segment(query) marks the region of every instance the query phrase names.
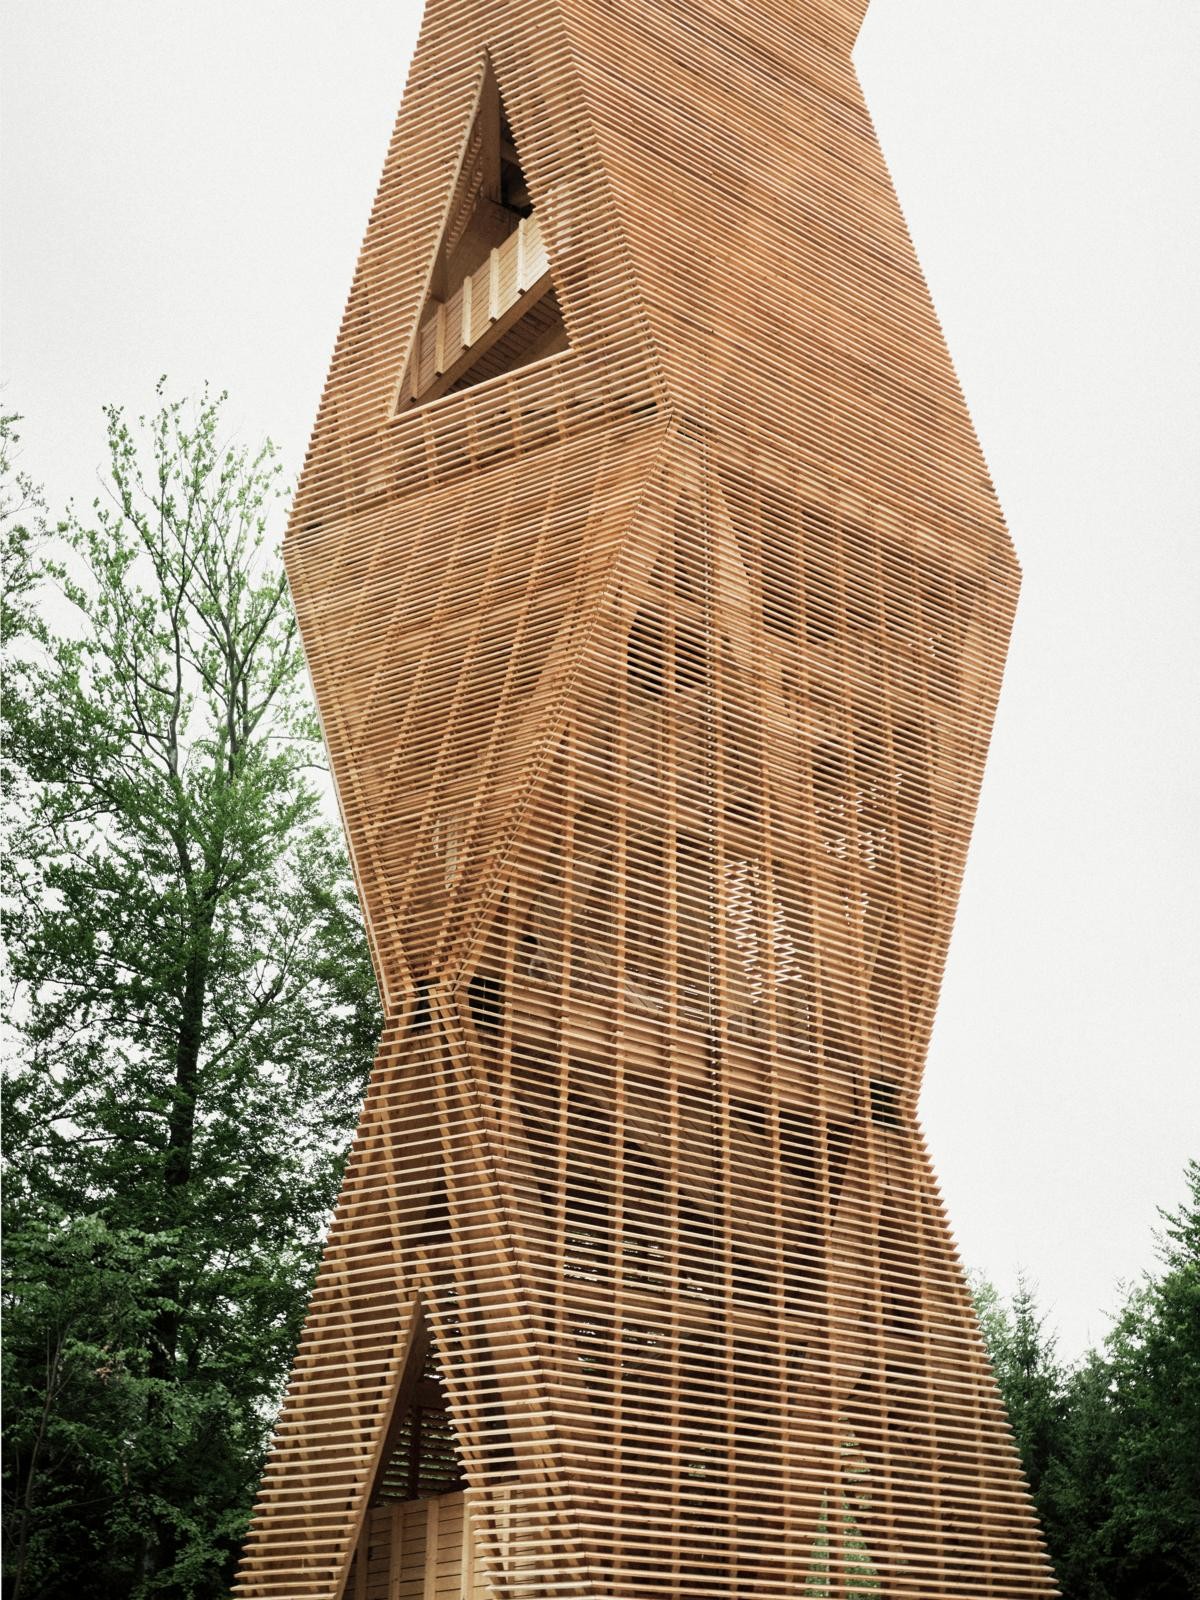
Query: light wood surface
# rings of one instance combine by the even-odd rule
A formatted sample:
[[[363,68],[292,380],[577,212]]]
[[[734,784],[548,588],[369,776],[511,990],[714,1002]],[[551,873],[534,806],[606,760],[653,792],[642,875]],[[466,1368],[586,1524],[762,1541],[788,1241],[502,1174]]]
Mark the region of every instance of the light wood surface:
[[[916,1101],[1017,591],[1012,548],[849,60],[862,0],[431,0],[335,353],[288,537],[288,563],[387,1012],[387,1025],[237,1583],[242,1597],[334,1600],[343,1593],[594,1597],[1051,1596],[1055,1591],[916,1120]],[[470,1498],[469,1574],[398,1578],[410,1525],[463,1514],[456,1493],[389,1501],[411,1443],[434,1360]]]
[[[347,1600],[490,1600],[491,1591],[483,1577],[475,1573],[470,1496],[461,1491],[412,1501],[379,1503],[368,1512],[359,1539],[346,1588]]]

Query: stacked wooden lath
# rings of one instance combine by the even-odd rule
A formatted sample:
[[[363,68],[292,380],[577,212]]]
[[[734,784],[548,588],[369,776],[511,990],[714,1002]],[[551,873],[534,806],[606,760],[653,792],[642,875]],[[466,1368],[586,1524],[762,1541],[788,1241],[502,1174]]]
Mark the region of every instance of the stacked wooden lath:
[[[489,1594],[496,1597],[1050,1596],[1054,1589],[916,1122],[916,1099],[1018,584],[1012,549],[850,63],[862,0],[431,0],[293,513],[289,565],[389,1019],[238,1581],[248,1598]]]

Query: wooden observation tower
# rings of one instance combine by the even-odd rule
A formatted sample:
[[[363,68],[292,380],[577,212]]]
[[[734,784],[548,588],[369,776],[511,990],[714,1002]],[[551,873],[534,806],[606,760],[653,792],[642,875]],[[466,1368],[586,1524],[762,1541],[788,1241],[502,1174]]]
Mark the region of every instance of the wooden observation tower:
[[[237,1583],[243,1600],[457,1600],[1033,1597],[1055,1591],[915,1118],[917,1095],[1017,590],[1015,557],[850,62],[866,0],[431,0],[342,326],[288,538],[289,567],[387,1011],[383,1039]]]

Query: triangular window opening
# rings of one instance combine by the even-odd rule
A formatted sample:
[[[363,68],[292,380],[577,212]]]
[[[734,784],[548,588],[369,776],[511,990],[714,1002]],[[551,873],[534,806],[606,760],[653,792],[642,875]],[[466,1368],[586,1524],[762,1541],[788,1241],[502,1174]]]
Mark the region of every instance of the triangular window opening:
[[[415,1345],[401,1387],[372,1498],[373,1503],[416,1500],[460,1492],[468,1487],[449,1410],[435,1347],[424,1329]]]
[[[448,1408],[436,1350],[420,1304],[415,1307],[413,1330],[379,1464],[356,1545],[341,1591],[342,1600],[380,1600],[383,1595],[444,1592],[474,1596],[480,1592],[473,1581],[473,1537],[464,1492],[468,1486]]]
[[[431,278],[430,285],[399,391],[399,412],[520,367],[567,348],[568,340],[551,275],[539,219],[535,214],[499,89],[489,65]]]

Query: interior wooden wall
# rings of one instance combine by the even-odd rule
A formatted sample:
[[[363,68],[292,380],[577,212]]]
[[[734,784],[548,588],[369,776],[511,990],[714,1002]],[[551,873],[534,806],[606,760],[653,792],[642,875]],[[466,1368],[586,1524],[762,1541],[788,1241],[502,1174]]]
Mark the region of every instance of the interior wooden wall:
[[[864,3],[832,0],[431,0],[343,324],[288,537],[290,572],[387,1010],[386,1030],[238,1581],[239,1595],[334,1600],[342,1591],[418,1325],[436,1341],[473,1500],[480,1581],[497,1597],[1048,1596],[1055,1591],[916,1120],[916,1101],[1018,586],[1012,549],[850,62]],[[519,153],[570,348],[421,405],[404,377],[482,93],[494,75]]]

